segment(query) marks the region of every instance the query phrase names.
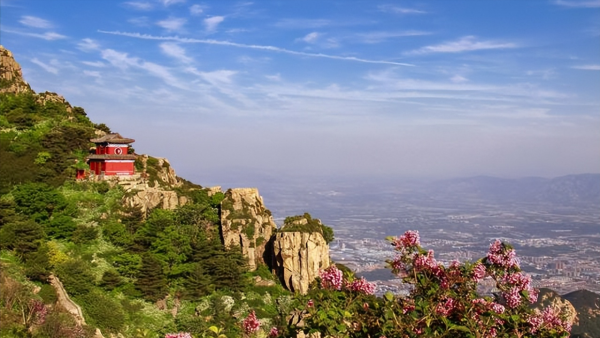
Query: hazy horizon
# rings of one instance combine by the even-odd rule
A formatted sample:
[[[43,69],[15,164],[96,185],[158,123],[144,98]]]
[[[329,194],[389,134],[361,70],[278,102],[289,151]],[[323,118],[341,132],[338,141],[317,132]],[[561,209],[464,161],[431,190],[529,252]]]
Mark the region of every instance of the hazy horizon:
[[[205,186],[227,181],[248,181],[248,187],[263,173],[267,177],[378,177],[447,178],[483,175],[514,178],[531,176],[556,177],[571,174],[600,172],[600,24],[600,2],[570,0],[513,2],[435,1],[352,1],[339,3],[310,1],[298,2],[228,2],[181,0],[83,1],[2,0],[0,13],[2,44],[14,54],[33,90],[57,92],[74,105],[83,107],[94,123],[106,123],[113,131],[137,140],[133,145],[137,152],[168,158],[179,175]]]

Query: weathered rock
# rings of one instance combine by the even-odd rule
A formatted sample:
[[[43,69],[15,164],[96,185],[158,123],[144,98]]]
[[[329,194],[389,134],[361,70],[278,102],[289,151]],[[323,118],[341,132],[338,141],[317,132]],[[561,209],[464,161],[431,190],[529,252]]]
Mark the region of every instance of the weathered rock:
[[[78,325],[85,325],[85,320],[80,306],[73,302],[68,295],[61,281],[55,275],[50,275],[49,280],[50,283],[54,288],[57,295],[57,303],[68,312],[72,315]]]
[[[534,307],[535,307],[541,310],[549,306],[557,313],[561,313],[566,315],[567,320],[570,324],[574,324],[577,319],[577,311],[573,305],[570,301],[562,297],[556,292],[550,289],[542,288],[539,294],[538,299]]]
[[[46,92],[41,93],[37,94],[37,97],[36,102],[40,104],[41,105],[47,105],[45,104],[49,102],[58,103],[63,105],[66,107],[66,111],[67,113],[71,113],[72,112],[72,108],[70,103],[62,96],[55,93],[46,91]]]
[[[276,234],[273,240],[273,266],[282,282],[289,290],[299,292],[303,294],[307,293],[311,282],[318,276],[320,271],[330,266],[329,251],[329,247],[321,234],[317,232],[281,232]]]
[[[263,201],[256,188],[237,188],[230,189],[225,193],[225,197],[221,204],[221,230],[224,245],[228,248],[235,246],[241,247],[242,253],[248,260],[249,270],[255,270],[258,264],[265,263],[264,255],[265,253],[265,247],[276,227],[269,210],[265,208]]]
[[[159,208],[172,210],[185,203],[180,202],[187,202],[187,198],[180,198],[175,191],[164,190],[159,188],[146,187],[140,190],[137,190],[135,194],[125,196],[123,200],[124,205],[130,207],[140,207],[144,214],[150,210],[159,207]]]
[[[21,67],[15,60],[11,52],[0,45],[0,93],[10,93],[17,94],[27,92],[33,92],[33,91],[27,82],[23,80]]]

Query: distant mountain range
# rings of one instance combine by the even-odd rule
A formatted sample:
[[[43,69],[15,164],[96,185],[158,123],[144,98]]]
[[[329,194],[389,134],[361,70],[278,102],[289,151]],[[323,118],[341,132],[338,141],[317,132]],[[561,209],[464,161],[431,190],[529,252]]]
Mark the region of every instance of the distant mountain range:
[[[428,185],[428,193],[442,198],[451,196],[482,200],[500,203],[532,203],[557,204],[573,206],[588,205],[600,205],[600,174],[580,174],[576,175],[568,175],[550,179],[537,177],[531,177],[515,179],[508,179],[485,176],[467,177],[434,182]]]

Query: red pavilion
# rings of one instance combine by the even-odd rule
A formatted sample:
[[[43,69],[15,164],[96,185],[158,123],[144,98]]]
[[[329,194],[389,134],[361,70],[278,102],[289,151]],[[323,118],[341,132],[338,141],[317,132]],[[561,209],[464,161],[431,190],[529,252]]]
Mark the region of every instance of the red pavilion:
[[[134,162],[137,156],[129,153],[129,145],[135,141],[134,139],[124,138],[119,133],[111,133],[95,139],[89,140],[96,144],[95,153],[88,156],[87,159],[90,167],[90,171],[96,175],[112,176],[117,175],[134,175]]]

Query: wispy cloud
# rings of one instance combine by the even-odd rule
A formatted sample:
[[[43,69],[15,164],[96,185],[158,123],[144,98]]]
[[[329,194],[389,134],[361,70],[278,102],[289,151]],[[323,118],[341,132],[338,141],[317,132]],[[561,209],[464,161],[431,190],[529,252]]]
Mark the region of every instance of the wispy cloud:
[[[378,9],[383,12],[399,14],[425,14],[426,12],[424,11],[411,8],[400,7],[392,5],[379,5]]]
[[[310,57],[349,61],[377,64],[383,64],[403,66],[415,66],[411,64],[391,61],[366,59],[354,57],[333,55],[318,53],[311,53],[295,51],[273,46],[263,45],[251,45],[219,40],[183,38],[175,36],[156,36],[145,34],[114,31],[105,31],[99,30],[99,32],[107,34],[123,36],[141,39],[169,41],[174,41],[184,43],[195,43],[217,45],[259,50],[282,53],[301,56]]]
[[[91,62],[93,61],[81,61],[81,63],[89,66],[96,67],[103,67],[107,66],[102,62],[98,61]]]
[[[186,89],[188,88],[184,85],[174,76],[170,72],[166,67],[150,62],[145,61],[137,57],[130,57],[127,53],[121,52],[111,49],[106,49],[101,51],[101,56],[112,65],[122,70],[125,70],[131,67],[144,70],[152,75],[162,79],[167,84],[180,89]]]
[[[467,36],[455,41],[447,42],[437,45],[426,46],[419,49],[408,52],[407,54],[417,54],[440,53],[456,53],[481,50],[517,48],[516,44],[508,42],[479,41],[473,36]]]
[[[273,25],[280,28],[297,29],[318,28],[330,25],[332,21],[324,19],[281,19]]]
[[[571,67],[571,68],[575,69],[586,70],[600,70],[600,65],[593,65],[589,64],[591,65],[579,65]]]
[[[49,41],[63,39],[67,38],[67,36],[63,35],[53,32],[47,32],[42,34],[25,32],[10,30],[3,29],[2,31],[5,32],[10,33],[37,38],[43,39]]]
[[[39,66],[46,71],[53,74],[58,74],[58,69],[40,61],[36,58],[32,59],[31,58],[31,62]]]
[[[204,7],[200,5],[196,4],[194,4],[189,8],[190,12],[190,14],[195,15],[199,15],[203,13],[204,11]]]
[[[95,50],[99,49],[100,45],[95,41],[89,38],[84,38],[77,44],[77,48],[81,50],[86,52]]]
[[[149,22],[150,22],[148,17],[142,16],[144,17],[137,17],[128,19],[127,21],[132,24],[138,26],[142,27],[146,27],[150,25]]]
[[[411,30],[412,31],[395,31],[397,32],[389,31],[370,32],[364,33],[360,33],[355,36],[359,42],[368,43],[379,43],[388,40],[388,39],[404,37],[417,36],[430,35],[430,32],[419,31],[415,31]]]
[[[187,1],[185,0],[160,0],[161,4],[162,2],[164,6],[168,6],[179,3],[184,3]]]
[[[83,74],[88,76],[100,78],[101,76],[99,71],[91,71],[85,70],[84,69]]]
[[[186,24],[187,20],[184,18],[167,18],[169,19],[162,20],[157,22],[157,25],[167,30],[168,31],[178,31]]]
[[[20,21],[19,22],[24,25],[27,26],[31,27],[48,29],[53,27],[53,24],[47,20],[32,16],[22,16]]]
[[[314,43],[318,39],[321,34],[317,32],[312,32],[308,34],[301,38],[297,39],[299,41],[303,41],[307,43]]]
[[[600,0],[593,0],[575,1],[561,0],[557,0],[553,2],[557,5],[568,7],[579,8],[596,8],[600,7]]]
[[[169,42],[165,42],[160,44],[161,51],[165,54],[174,58],[184,63],[189,63],[193,61],[191,58],[186,55],[186,51],[180,46],[174,43]]]
[[[136,10],[141,10],[145,11],[150,10],[155,6],[151,3],[147,2],[129,1],[130,2],[124,2],[123,4],[124,6],[132,8]]]
[[[224,21],[225,18],[222,16],[212,16],[212,17],[204,19],[204,21],[203,21],[207,31],[210,32],[214,32],[219,24]]]

